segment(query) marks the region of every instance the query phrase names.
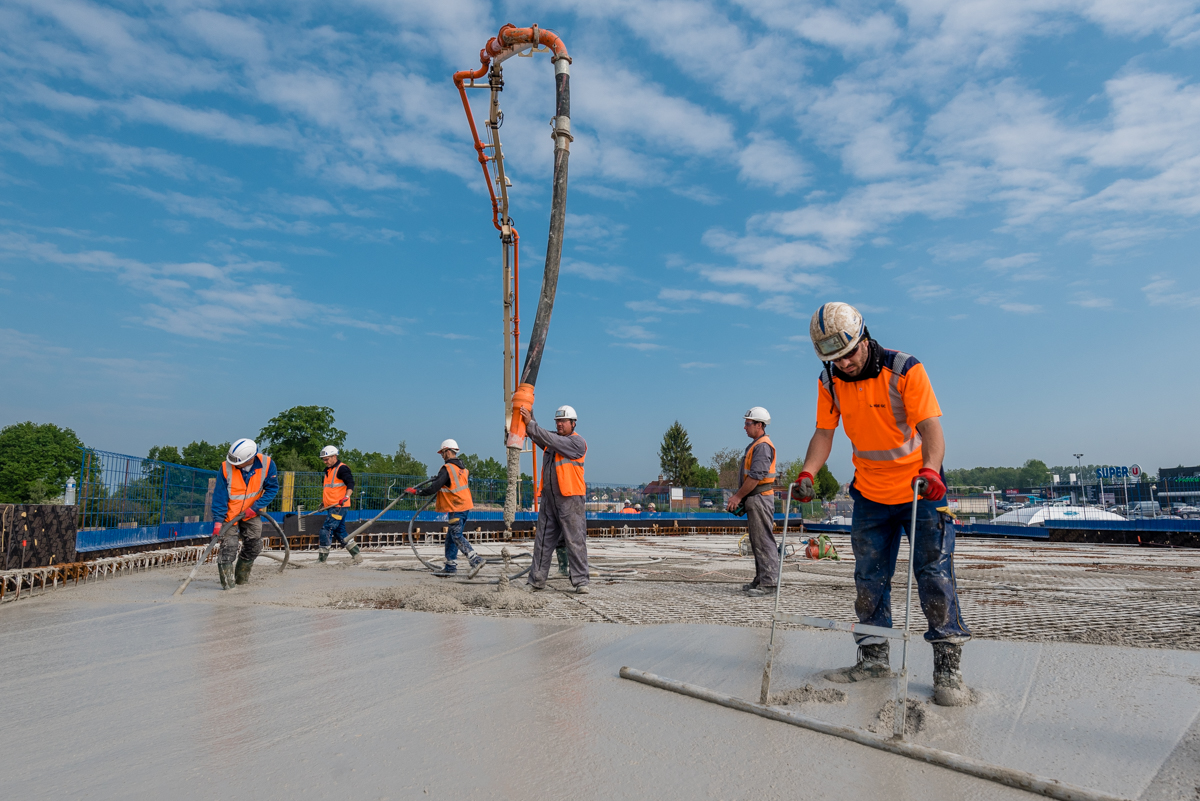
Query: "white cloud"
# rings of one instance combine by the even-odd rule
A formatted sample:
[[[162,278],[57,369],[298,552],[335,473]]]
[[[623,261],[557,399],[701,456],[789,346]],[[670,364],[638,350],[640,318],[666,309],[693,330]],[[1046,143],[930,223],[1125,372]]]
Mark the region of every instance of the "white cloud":
[[[1195,308],[1200,307],[1200,292],[1190,291],[1192,292],[1176,290],[1176,280],[1160,276],[1153,276],[1151,282],[1142,287],[1147,303],[1153,306],[1169,306],[1183,308]]]
[[[659,294],[659,299],[673,301],[697,301],[742,307],[747,307],[751,305],[750,301],[743,293],[729,293],[713,291],[703,291],[663,288]]]
[[[562,260],[561,271],[565,274],[579,276],[591,280],[610,282],[619,282],[625,280],[628,274],[627,270],[623,267],[618,265],[600,265],[574,259],[566,258]]]

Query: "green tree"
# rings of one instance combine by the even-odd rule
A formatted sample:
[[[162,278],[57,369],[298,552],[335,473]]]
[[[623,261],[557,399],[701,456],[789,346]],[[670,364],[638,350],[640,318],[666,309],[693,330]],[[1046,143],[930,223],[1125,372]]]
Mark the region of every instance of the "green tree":
[[[469,472],[470,478],[481,480],[507,480],[507,468],[492,457],[482,458],[475,454],[460,454],[460,459]]]
[[[427,466],[408,453],[406,443],[402,441],[399,445],[395,454],[390,456],[377,452],[362,452],[356,449],[346,449],[341,451],[340,460],[357,472],[412,476],[427,477]]]
[[[709,466],[717,472],[718,476],[717,486],[724,489],[738,489],[737,477],[743,455],[743,451],[736,448],[725,448],[719,450],[710,458]]]
[[[258,435],[260,448],[277,460],[280,469],[319,471],[324,469],[319,457],[320,449],[327,445],[334,445],[340,449],[346,438],[346,432],[335,428],[334,409],[322,406],[296,406],[282,412],[270,420]]]
[[[4,427],[0,432],[0,503],[34,503],[45,502],[64,493],[67,478],[80,472],[83,444],[73,430],[48,423],[40,425],[27,422]]]
[[[182,458],[178,450],[175,446],[153,446],[148,450],[147,459],[176,464],[182,464]]]
[[[694,457],[687,432],[677,420],[665,432],[660,449],[660,466],[665,477],[675,486],[695,486],[689,482],[699,461]]]
[[[226,458],[231,443],[227,441],[219,444],[209,444],[204,439],[198,442],[194,441],[182,449],[181,464],[190,467],[215,471],[220,469],[221,464]]]
[[[693,469],[692,478],[694,488],[717,488],[719,479],[719,473],[714,467],[698,466]]]
[[[823,500],[828,501],[833,500],[840,489],[840,484],[830,471],[827,465],[823,465],[816,476],[814,482],[814,487],[817,497]]]

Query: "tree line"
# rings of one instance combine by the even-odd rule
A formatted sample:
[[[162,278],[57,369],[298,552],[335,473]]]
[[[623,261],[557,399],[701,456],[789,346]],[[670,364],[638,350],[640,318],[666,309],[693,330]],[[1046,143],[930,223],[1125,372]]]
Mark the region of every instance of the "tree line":
[[[665,432],[659,449],[660,466],[664,478],[674,485],[701,489],[714,488],[737,490],[739,473],[745,450],[734,447],[723,448],[715,452],[707,465],[701,465],[693,453],[689,435],[677,419]],[[833,500],[840,488],[840,484],[826,466],[822,467],[813,481],[817,497],[823,500]],[[780,461],[777,454],[776,472],[785,484],[793,483],[803,467],[803,458],[787,461]]]

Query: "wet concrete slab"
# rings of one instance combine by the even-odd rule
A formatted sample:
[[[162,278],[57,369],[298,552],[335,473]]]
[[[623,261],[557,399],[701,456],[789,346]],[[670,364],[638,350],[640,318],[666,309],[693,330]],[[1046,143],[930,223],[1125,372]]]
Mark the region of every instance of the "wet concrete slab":
[[[636,626],[366,609],[326,609],[267,603],[280,580],[264,574],[255,589],[222,593],[201,580],[181,601],[166,600],[178,579],[163,570],[0,610],[0,688],[6,724],[0,727],[0,771],[7,797],[510,798],[942,798],[1015,799],[1032,795],[618,678],[623,664],[751,699],[758,697],[765,629],[695,624]],[[1132,798],[1191,798],[1200,786],[1200,760],[1195,760],[1200,699],[1200,653],[1070,644],[974,641],[967,647],[963,671],[982,696],[977,706],[961,709],[929,708],[929,725],[914,741]],[[820,682],[818,672],[853,660],[855,647],[846,634],[789,630],[775,671],[775,691]],[[835,722],[867,727],[892,693],[890,681],[848,685],[845,704],[804,703],[798,711]],[[920,642],[913,647],[911,697],[930,697],[931,649]]]

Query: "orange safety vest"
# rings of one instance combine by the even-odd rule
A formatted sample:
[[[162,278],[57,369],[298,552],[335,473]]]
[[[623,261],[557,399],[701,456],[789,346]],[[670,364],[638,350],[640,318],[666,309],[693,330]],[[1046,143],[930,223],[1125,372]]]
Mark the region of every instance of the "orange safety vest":
[[[571,460],[556,452],[554,458],[554,464],[556,475],[556,481],[559,494],[565,497],[570,496],[582,496],[586,494],[585,472],[584,465],[586,457],[586,448],[585,453],[577,460]],[[570,436],[579,436],[575,432]]]
[[[229,500],[225,521],[231,521],[245,510],[251,507],[263,494],[265,481],[271,462],[270,457],[260,453],[261,467],[252,472],[249,481],[245,479],[241,470],[226,462],[222,462],[222,472],[228,488]]]
[[[444,465],[447,471],[450,481],[449,485],[438,490],[434,509],[438,512],[454,512],[467,511],[473,509],[473,501],[468,485],[469,471],[448,462]]]
[[[339,480],[337,475],[342,463],[338,462],[331,468],[327,468],[325,472],[325,480],[323,485],[322,506],[327,507],[337,506],[345,499],[347,492],[345,483]]]
[[[776,460],[777,452],[770,438],[765,435],[755,440],[746,451],[740,484],[750,472],[755,447],[764,442],[772,447],[772,458],[768,475],[758,482],[758,487],[774,485],[776,477]],[[763,495],[773,496],[773,489],[767,489],[757,493]]]
[[[626,507],[621,510],[621,513],[626,514],[638,514],[637,510],[632,507]]]

